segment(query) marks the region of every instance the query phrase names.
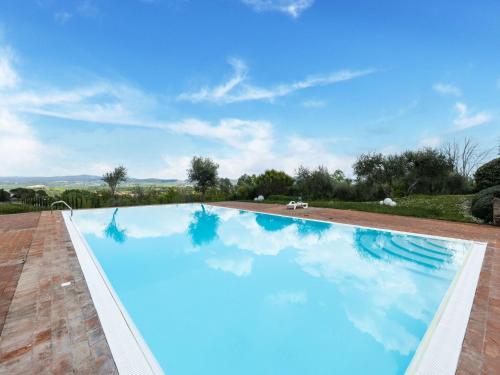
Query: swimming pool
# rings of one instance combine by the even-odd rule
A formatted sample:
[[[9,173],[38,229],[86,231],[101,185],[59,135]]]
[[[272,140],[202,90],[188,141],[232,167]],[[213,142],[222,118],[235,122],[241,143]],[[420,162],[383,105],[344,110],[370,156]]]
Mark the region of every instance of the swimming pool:
[[[184,204],[125,208],[75,211],[72,219],[65,217],[73,242],[81,241],[98,271],[101,280],[92,281],[81,248],[77,253],[110,346],[121,344],[126,353],[125,340],[110,338],[120,329],[109,328],[105,311],[112,303],[101,301],[99,288],[108,288],[120,314],[154,373],[162,368],[167,374],[323,374],[341,373],[404,374],[416,353],[430,337],[430,327],[442,311],[451,289],[477,246],[474,242],[415,235],[196,204]]]

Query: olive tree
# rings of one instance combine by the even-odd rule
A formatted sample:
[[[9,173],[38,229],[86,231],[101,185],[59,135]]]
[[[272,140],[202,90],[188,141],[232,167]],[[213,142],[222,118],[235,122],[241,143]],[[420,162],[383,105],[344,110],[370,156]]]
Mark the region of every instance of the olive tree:
[[[102,176],[102,180],[107,183],[110,189],[113,196],[114,198],[116,190],[116,189],[119,184],[126,181],[127,179],[127,169],[122,166],[118,166],[120,167],[116,167],[113,171],[107,172]]]
[[[196,156],[192,158],[190,167],[187,171],[188,177],[189,182],[193,183],[196,190],[200,192],[203,198],[205,194],[208,189],[217,185],[218,179],[218,169],[219,165],[214,162],[209,158],[197,157]]]

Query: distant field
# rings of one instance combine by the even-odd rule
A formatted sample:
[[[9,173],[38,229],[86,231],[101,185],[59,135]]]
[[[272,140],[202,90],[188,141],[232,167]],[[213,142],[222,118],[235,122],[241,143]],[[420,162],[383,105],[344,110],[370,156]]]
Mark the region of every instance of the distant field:
[[[477,222],[479,221],[470,215],[470,206],[472,195],[435,195],[431,196],[425,195],[417,195],[403,198],[395,199],[398,205],[395,207],[380,205],[379,202],[365,202],[329,201],[309,201],[310,207],[323,207],[348,210],[352,210],[417,217],[437,219],[464,222]],[[281,200],[267,200],[261,203],[276,203],[285,204],[289,202]]]
[[[75,176],[34,177],[0,177],[0,188],[7,190],[19,187],[45,188],[45,190],[59,192],[69,189],[89,189],[93,190],[102,188],[106,188],[106,184],[102,181],[100,176],[86,175],[79,175]],[[156,186],[161,187],[183,185],[184,181],[172,179],[161,179],[149,178],[143,179],[129,178],[129,180],[121,185],[122,188],[137,186]]]

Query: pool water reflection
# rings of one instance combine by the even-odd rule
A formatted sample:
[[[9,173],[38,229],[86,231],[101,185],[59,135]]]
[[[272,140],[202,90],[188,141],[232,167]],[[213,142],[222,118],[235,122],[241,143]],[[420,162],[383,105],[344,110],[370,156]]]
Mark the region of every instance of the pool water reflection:
[[[319,374],[345,373],[396,374],[404,373],[437,309],[471,245],[464,241],[448,241],[347,226],[196,204],[76,211],[74,219],[125,307],[166,373],[171,374]]]

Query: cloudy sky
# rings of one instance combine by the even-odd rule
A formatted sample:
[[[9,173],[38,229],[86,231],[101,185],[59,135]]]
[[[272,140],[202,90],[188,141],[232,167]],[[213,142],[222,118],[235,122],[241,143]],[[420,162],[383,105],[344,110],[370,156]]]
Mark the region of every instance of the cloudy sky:
[[[192,155],[210,156],[220,164],[220,175],[234,178],[245,172],[258,173],[272,166],[292,173],[299,164],[313,167],[319,164],[348,171],[359,152],[393,152],[424,146],[438,146],[450,140],[471,137],[485,148],[494,147],[500,137],[500,3],[495,1],[442,0],[405,2],[398,0],[126,0],[3,0],[0,9],[0,176],[25,175],[97,174],[122,163],[134,177],[185,178],[187,166]]]

